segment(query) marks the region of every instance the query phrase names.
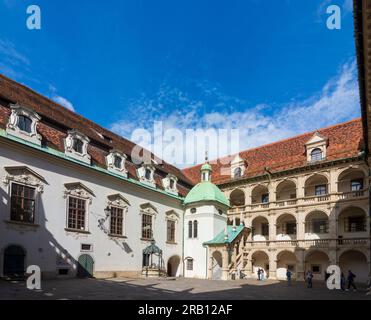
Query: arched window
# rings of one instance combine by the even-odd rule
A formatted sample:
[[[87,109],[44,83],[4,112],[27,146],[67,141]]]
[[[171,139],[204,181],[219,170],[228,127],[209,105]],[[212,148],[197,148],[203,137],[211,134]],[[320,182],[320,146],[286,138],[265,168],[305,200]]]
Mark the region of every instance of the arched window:
[[[73,150],[78,153],[83,154],[83,141],[77,138],[75,138],[73,142]]]
[[[122,168],[122,158],[116,155],[114,158],[114,164],[115,168],[120,169]]]
[[[318,161],[322,160],[323,156],[322,158],[322,150],[318,148],[314,149],[311,153],[311,161]]]
[[[18,121],[17,125],[20,130],[25,132],[30,133],[32,132],[32,127],[31,129],[32,124],[32,120],[28,117],[23,115],[19,115],[21,116],[18,116]]]
[[[188,224],[188,238],[192,238],[192,228],[193,230],[192,225],[192,221],[189,221]]]
[[[239,167],[237,167],[234,171],[234,178],[240,178],[242,175],[242,169]]]
[[[145,172],[145,177],[147,180],[151,180],[151,170],[150,169],[146,169]]]
[[[196,219],[193,224],[193,237],[196,238],[198,237],[198,222]]]

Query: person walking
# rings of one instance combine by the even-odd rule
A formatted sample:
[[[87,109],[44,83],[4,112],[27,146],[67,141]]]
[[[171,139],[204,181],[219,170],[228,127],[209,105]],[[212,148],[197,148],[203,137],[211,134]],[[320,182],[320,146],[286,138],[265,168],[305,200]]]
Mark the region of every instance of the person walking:
[[[263,269],[261,269],[261,281],[264,281],[265,279],[265,273]]]
[[[307,271],[306,279],[307,281],[307,288],[313,288],[313,283],[312,281],[313,277],[313,273],[311,271]]]
[[[262,280],[261,279],[261,269],[259,268],[257,272],[258,277],[258,281]]]
[[[350,269],[348,272],[348,286],[347,291],[352,287],[354,292],[355,291],[357,290],[357,289],[354,283],[354,278],[356,277],[355,273],[354,275]]]
[[[286,274],[288,286],[291,286],[291,281],[292,273],[288,268]]]

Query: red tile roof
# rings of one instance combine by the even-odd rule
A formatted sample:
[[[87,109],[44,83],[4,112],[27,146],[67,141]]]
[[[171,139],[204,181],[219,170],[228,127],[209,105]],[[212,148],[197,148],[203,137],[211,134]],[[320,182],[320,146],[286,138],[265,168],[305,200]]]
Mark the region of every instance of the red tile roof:
[[[42,118],[38,125],[37,129],[39,133],[43,138],[43,143],[52,148],[64,152],[64,139],[67,135],[68,130],[75,129],[89,137],[91,141],[88,148],[93,164],[105,168],[105,157],[111,149],[115,149],[125,153],[128,157],[127,166],[129,177],[137,180],[136,171],[136,165],[130,161],[131,150],[136,144],[124,138],[119,136],[78,114],[67,109],[27,87],[12,80],[0,74],[0,128],[5,129],[10,113],[9,103],[17,103],[37,112]],[[181,170],[163,161],[160,165],[155,165],[156,169],[155,179],[158,188],[163,189],[161,179],[170,173],[178,177],[178,187],[179,191],[182,196],[186,195],[189,189],[193,185],[192,181],[185,176]],[[159,163],[159,158],[152,156]]]
[[[333,160],[358,156],[363,147],[363,132],[361,119],[358,118],[353,120],[315,131],[252,149],[240,152],[240,157],[247,163],[247,168],[244,173],[244,178],[252,177],[261,175],[265,173],[265,168],[269,168],[269,172],[277,172],[300,167],[305,166],[307,162],[305,143],[317,132],[328,139],[327,154],[326,160]],[[226,170],[230,174],[229,165],[236,155],[219,159],[211,162],[213,170],[212,181],[217,184],[222,184],[231,181],[230,175],[225,174]],[[200,169],[201,165],[183,169],[183,173],[196,184],[200,179]]]

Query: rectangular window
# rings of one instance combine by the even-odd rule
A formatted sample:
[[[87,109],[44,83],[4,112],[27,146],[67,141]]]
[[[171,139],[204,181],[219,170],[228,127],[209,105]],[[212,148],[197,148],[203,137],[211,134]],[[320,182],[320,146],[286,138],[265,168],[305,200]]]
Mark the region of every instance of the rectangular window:
[[[311,270],[313,274],[320,274],[321,272],[321,266],[319,265],[311,265]]]
[[[117,235],[122,236],[123,234],[123,208],[111,207],[110,227],[110,228],[110,234],[113,235]]]
[[[323,233],[328,233],[328,221],[326,220],[313,220],[312,223],[312,230],[310,230],[314,233],[320,234]]]
[[[325,185],[319,185],[315,186],[315,195],[317,196],[326,195],[327,193],[327,186]]]
[[[286,234],[288,235],[292,235],[296,234],[296,222],[287,222],[286,225]]]
[[[268,236],[269,234],[269,224],[267,223],[262,223],[261,226],[262,232],[262,236]]]
[[[356,179],[351,181],[351,191],[358,191],[363,190],[363,179]]]
[[[193,269],[193,259],[187,259],[187,270],[192,271]]]
[[[35,209],[35,188],[25,186],[20,184],[12,183],[11,186],[11,215],[10,219],[13,221],[25,222],[30,223],[34,223]]]
[[[142,214],[142,238],[148,240],[152,239],[152,216],[147,214]]]
[[[269,201],[269,194],[263,194],[261,200],[262,203],[268,203]]]
[[[346,228],[346,232],[362,232],[366,231],[366,220],[363,216],[359,216],[357,217],[349,217],[347,220]]]
[[[86,204],[86,200],[74,197],[69,197],[68,200],[68,228],[70,229],[81,230],[85,230],[85,224]]]
[[[81,244],[81,251],[92,251],[92,245],[90,244]]]
[[[171,242],[174,243],[175,241],[175,221],[169,220],[167,220],[167,242]]]

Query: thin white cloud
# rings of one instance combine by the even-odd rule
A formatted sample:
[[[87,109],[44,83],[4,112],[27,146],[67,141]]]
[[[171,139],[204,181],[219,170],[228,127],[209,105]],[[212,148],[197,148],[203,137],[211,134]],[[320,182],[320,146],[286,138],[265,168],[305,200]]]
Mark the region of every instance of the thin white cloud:
[[[205,99],[191,99],[188,94],[178,89],[170,89],[165,86],[160,89],[156,96],[149,99],[144,96],[137,101],[132,101],[129,108],[133,113],[133,117],[127,114],[110,126],[111,130],[130,139],[132,131],[138,128],[143,128],[152,132],[154,121],[162,121],[164,130],[171,128],[178,128],[184,133],[186,129],[206,129],[210,128],[221,129],[239,129],[240,137],[240,150],[251,148],[338,123],[357,117],[360,113],[356,63],[352,62],[343,65],[339,70],[338,74],[328,81],[323,87],[321,91],[302,101],[291,101],[277,107],[275,112],[275,105],[262,104],[250,107],[245,101],[224,95],[216,88],[203,90]],[[200,88],[207,86],[203,83],[199,83]],[[182,166],[192,165],[194,163],[186,163]],[[224,107],[220,112],[220,105]]]
[[[70,101],[63,97],[55,95],[55,96],[52,97],[52,100],[66,108],[72,111],[75,111],[75,109],[73,105]]]

